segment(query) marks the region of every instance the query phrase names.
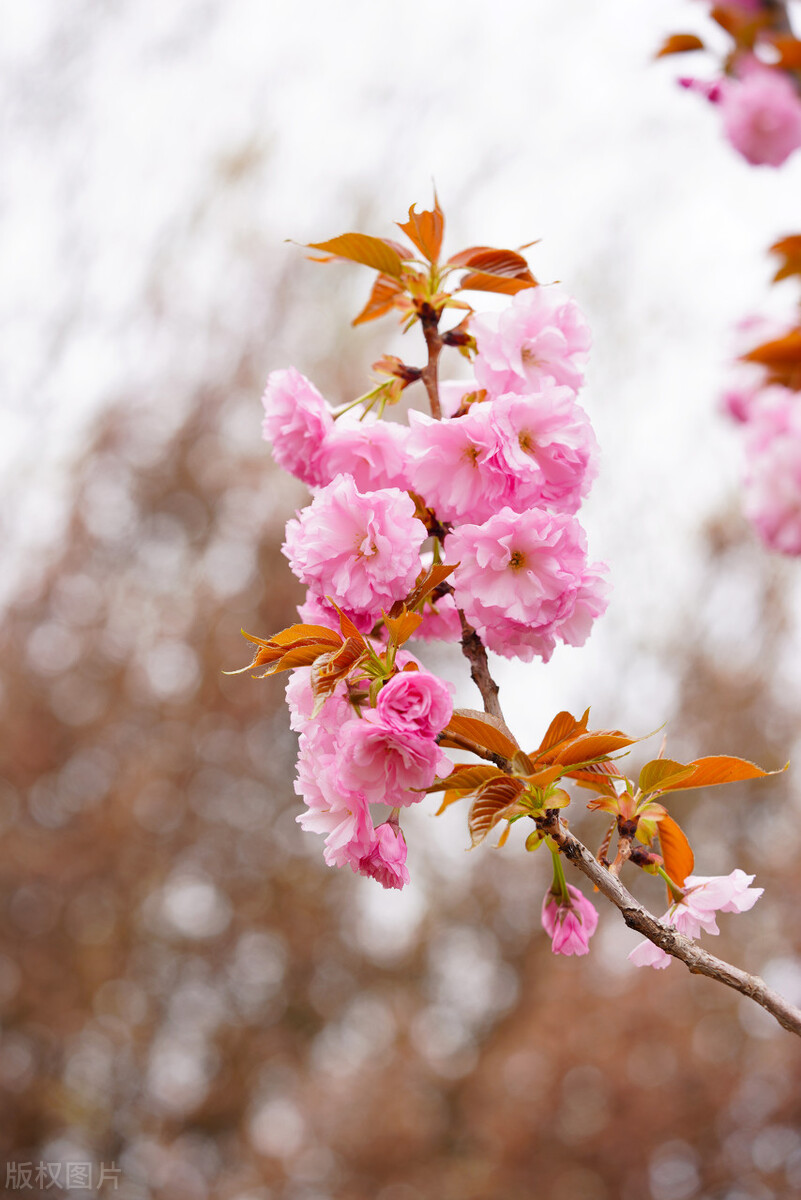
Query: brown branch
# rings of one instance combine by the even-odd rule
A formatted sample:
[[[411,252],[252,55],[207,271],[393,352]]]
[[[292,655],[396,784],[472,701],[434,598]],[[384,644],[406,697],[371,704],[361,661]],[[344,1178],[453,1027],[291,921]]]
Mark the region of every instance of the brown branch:
[[[490,673],[487,655],[484,645],[476,631],[467,620],[462,610],[458,609],[462,630],[461,644],[463,653],[470,663],[472,678],[481,694],[485,712],[503,719],[501,708],[498,698],[499,688]]]
[[[438,330],[439,316],[434,308],[425,302],[421,307],[419,316],[428,352],[428,361],[421,371],[421,378],[426,388],[432,415],[435,419],[440,420],[442,415],[438,387],[438,360],[444,344]]]
[[[568,830],[554,811],[537,824],[555,840],[564,854],[620,911],[626,924],[669,954],[685,963],[691,973],[704,975],[725,985],[753,1000],[768,1012],[787,1030],[801,1037],[801,1011],[772,989],[759,977],[734,966],[702,949],[694,940],[681,934],[674,928],[659,921],[632,896],[616,876],[600,863],[575,835]]]

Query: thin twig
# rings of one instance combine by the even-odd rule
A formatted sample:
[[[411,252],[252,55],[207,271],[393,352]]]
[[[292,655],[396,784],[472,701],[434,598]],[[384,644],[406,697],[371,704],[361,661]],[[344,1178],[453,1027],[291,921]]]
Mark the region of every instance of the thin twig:
[[[801,1037],[801,1011],[768,985],[759,977],[734,966],[702,949],[696,942],[656,919],[630,894],[617,877],[601,864],[581,841],[565,827],[555,812],[548,820],[539,826],[555,840],[566,857],[596,885],[599,891],[619,909],[626,924],[669,954],[685,963],[691,973],[704,975],[725,985],[753,1000],[767,1011],[787,1030]]]

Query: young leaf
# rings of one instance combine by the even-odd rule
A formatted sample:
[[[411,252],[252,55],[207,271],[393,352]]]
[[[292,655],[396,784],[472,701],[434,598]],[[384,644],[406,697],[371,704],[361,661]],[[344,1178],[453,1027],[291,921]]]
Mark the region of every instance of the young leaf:
[[[665,759],[656,759],[645,764],[641,770],[638,782],[639,789],[644,793],[654,792],[679,783],[693,775],[697,769],[694,765],[686,765],[673,760]]]
[[[773,44],[780,56],[777,66],[785,70],[801,70],[801,42],[791,35],[781,34],[772,37]]]
[[[689,841],[681,828],[670,816],[666,815],[659,820],[658,833],[665,871],[679,887],[683,887],[686,877],[693,871],[694,857]],[[673,899],[668,888],[669,900]]]
[[[309,243],[308,247],[373,268],[386,275],[400,279],[402,272],[403,252],[399,253],[397,245],[388,240],[354,232],[350,232],[319,243]]]
[[[664,782],[661,790],[665,791],[688,790],[757,778],[779,773],[788,768],[786,766],[777,771],[766,771],[750,761],[730,756],[713,756],[694,760],[686,766],[695,768],[691,776],[671,783]]]
[[[487,782],[477,794],[470,811],[468,822],[472,846],[479,845],[500,821],[527,811],[525,807],[517,804],[516,800],[523,788],[522,781],[509,777],[500,780]]]
[[[463,796],[479,787],[490,780],[502,777],[506,777],[506,773],[496,766],[489,764],[472,765],[468,764],[457,764],[451,774],[442,780],[437,780],[424,790],[429,793],[441,790],[448,790]]]
[[[365,649],[364,641],[360,636],[359,640],[348,638],[338,650],[319,656],[314,663],[311,674],[311,684],[314,700],[312,716],[317,716],[325,701],[333,692],[340,681],[346,677],[363,656]]]
[[[662,46],[654,57],[658,58],[674,54],[705,49],[703,41],[694,34],[676,34],[667,37]]]
[[[576,765],[604,757],[618,750],[633,744],[638,739],[630,738],[618,731],[598,731],[588,733],[575,739],[567,745],[560,749],[554,757],[563,765]]]
[[[423,620],[423,616],[417,613],[404,610],[398,617],[392,617],[382,613],[383,619],[393,642],[397,646],[401,646],[412,636]]]
[[[364,307],[352,322],[354,327],[376,319],[390,312],[404,293],[404,288],[401,282],[384,273],[379,273],[374,283],[369,297]]]
[[[524,257],[515,251],[485,247],[477,247],[456,257],[462,260],[457,264],[469,269],[470,273],[461,280],[460,289],[498,292],[508,294],[514,294],[523,289],[538,286],[538,282],[532,274]]]
[[[533,760],[548,759],[560,748],[576,738],[586,733],[590,709],[587,709],[579,721],[566,711],[562,711],[553,719],[546,732],[539,747],[530,756]]]
[[[468,709],[459,709],[454,711],[448,726],[442,736],[447,737],[449,732],[473,741],[484,748],[505,758],[512,759],[519,748],[512,734],[500,719],[488,714]]]
[[[788,387],[794,390],[801,390],[801,328],[796,328],[783,337],[763,344],[741,357],[743,361],[757,363],[765,367],[768,373],[768,382]]]
[[[778,282],[794,275],[801,275],[801,235],[791,235],[773,244],[770,248],[770,252],[785,260],[773,277],[773,282]]]
[[[419,213],[415,212],[416,205],[412,205],[409,210],[409,220],[405,223],[398,223],[399,227],[409,238],[429,262],[436,263],[439,257],[444,230],[444,217],[435,193],[435,205],[433,211],[425,210]]]
[[[407,598],[405,602],[398,602],[391,611],[391,615],[398,616],[400,610],[396,612],[399,604],[403,604],[410,609],[416,608],[442,583],[449,577],[459,564],[434,563],[430,568],[421,572],[416,581],[414,588]]]

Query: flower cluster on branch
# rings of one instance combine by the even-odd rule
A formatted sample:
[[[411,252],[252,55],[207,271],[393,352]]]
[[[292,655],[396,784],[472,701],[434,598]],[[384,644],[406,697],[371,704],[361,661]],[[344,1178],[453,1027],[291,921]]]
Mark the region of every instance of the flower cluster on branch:
[[[323,859],[398,889],[410,881],[401,814],[433,793],[442,793],[439,811],[464,801],[472,846],[499,830],[501,846],[520,820],[527,826],[526,851],[550,850],[554,879],[543,901],[542,922],[556,954],[586,954],[599,917],[593,904],[564,878],[563,859],[579,867],[650,940],[632,959],[661,967],[665,950],[695,965],[700,955],[690,938],[717,932],[714,911],[747,911],[760,893],[741,870],[721,878],[693,877],[694,852],[664,803],[675,792],[764,776],[768,771],[736,757],[710,757],[683,763],[659,755],[632,780],[619,768],[620,755],[637,740],[618,730],[589,730],[589,715],[556,714],[536,749],[525,749],[504,722],[486,651],[547,663],[558,640],[580,647],[606,606],[605,566],[588,560],[586,537],[576,514],[597,470],[597,446],[587,415],[576,401],[589,345],[588,327],[575,302],[557,288],[539,286],[521,252],[477,246],[440,261],[445,219],[438,204],[399,225],[412,246],[352,232],[312,246],[327,256],[354,260],[379,272],[357,325],[396,309],[407,328],[420,325],[428,357],[419,367],[387,354],[373,366],[378,376],[366,394],[335,408],[294,368],[272,373],[264,397],[264,429],[277,462],[310,486],[313,500],[287,526],[284,554],[307,591],[298,622],[265,639],[246,635],[256,648],[248,668],[261,677],[288,671],[287,700],[299,743],[296,789],[305,806],[298,823],[324,838]],[[451,685],[429,672],[407,646],[412,639],[460,641],[485,710],[453,709]],[[569,831],[564,814],[575,786],[590,791],[587,808],[607,815],[607,829],[596,858]],[[645,913],[618,882],[626,866],[663,876],[671,905],[662,923]],[[469,360],[473,377],[439,385],[440,358],[450,348]],[[425,391],[430,413],[411,409],[405,423],[384,416],[415,383]],[[460,294],[472,288],[508,298],[500,312],[478,316]],[[455,763],[446,750],[470,756]]]

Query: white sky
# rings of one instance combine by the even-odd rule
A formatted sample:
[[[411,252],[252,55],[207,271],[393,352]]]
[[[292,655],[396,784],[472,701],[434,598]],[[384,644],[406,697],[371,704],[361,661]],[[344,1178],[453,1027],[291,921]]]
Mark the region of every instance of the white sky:
[[[710,29],[702,5],[683,0],[531,0],[395,3],[362,0],[285,4],[261,0],[121,0],[113,4],[29,0],[5,6],[0,19],[0,72],[6,133],[0,193],[4,251],[0,257],[0,466],[5,477],[4,537],[14,565],[4,578],[7,591],[32,548],[56,538],[66,516],[63,468],[81,445],[90,418],[122,393],[137,389],[166,404],[159,380],[184,380],[188,391],[225,357],[237,358],[237,332],[258,281],[241,247],[253,236],[274,248],[273,264],[305,270],[299,252],[282,239],[317,240],[355,221],[365,194],[385,220],[369,231],[386,234],[412,201],[428,203],[434,178],[448,217],[452,248],[475,242],[513,246],[540,236],[530,258],[538,278],[561,279],[586,311],[596,339],[585,400],[605,454],[602,474],[584,514],[594,556],[609,560],[616,598],[586,651],[559,650],[550,668],[503,668],[532,721],[569,702],[582,706],[613,669],[627,685],[608,719],[658,725],[668,714],[669,684],[650,649],[692,608],[701,521],[733,492],[739,467],[739,441],[715,411],[733,323],[745,314],[794,303],[792,288],[768,294],[767,245],[800,226],[801,154],[779,171],[749,168],[722,140],[715,111],[674,85],[690,60],[651,61],[667,32]],[[254,146],[266,150],[266,165],[236,199],[214,207],[209,183],[231,152]],[[315,355],[299,341],[286,345],[286,360],[264,365],[309,367]],[[317,275],[308,270],[309,305],[314,306]],[[158,279],[159,316],[148,303]],[[695,70],[708,76],[713,65],[700,57]],[[624,661],[634,654],[638,668],[628,677]],[[258,436],[259,397],[254,395],[254,436]]]

